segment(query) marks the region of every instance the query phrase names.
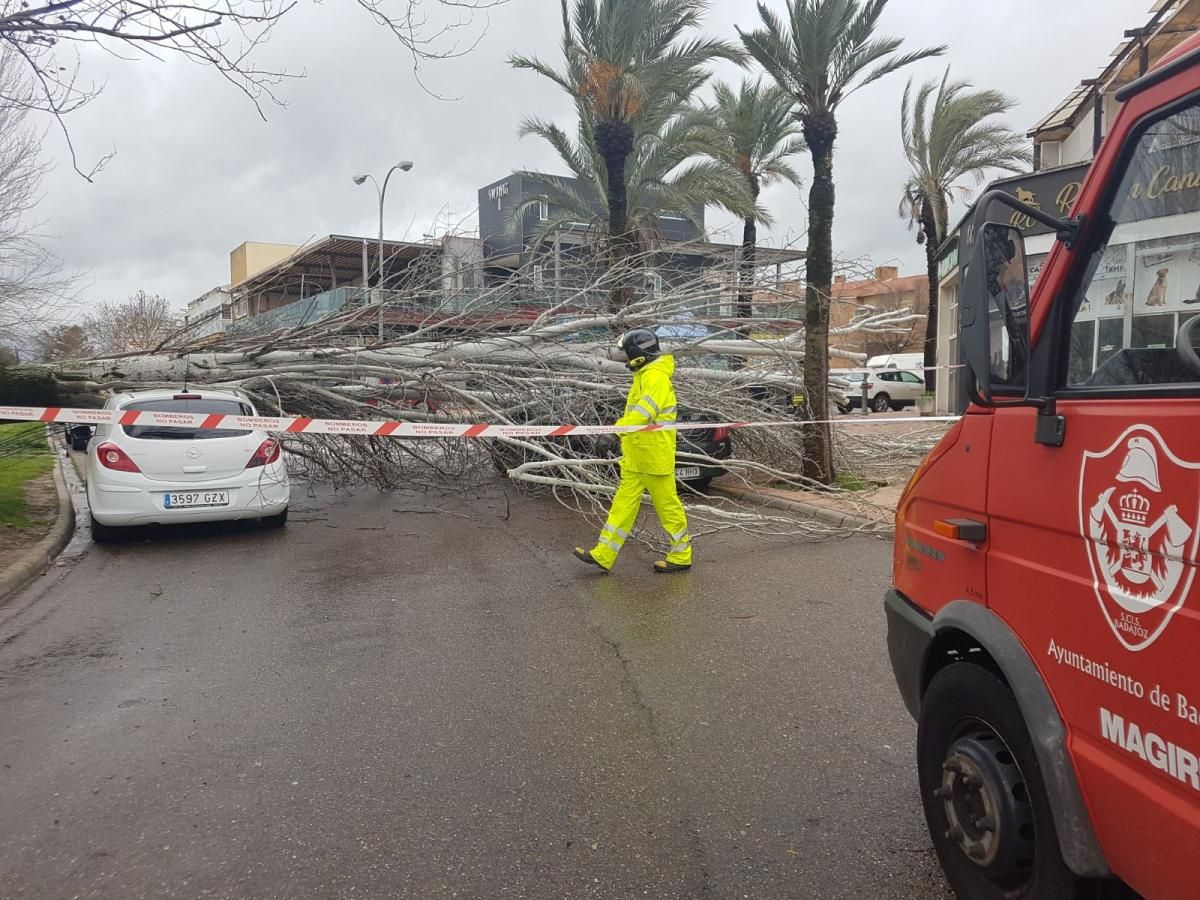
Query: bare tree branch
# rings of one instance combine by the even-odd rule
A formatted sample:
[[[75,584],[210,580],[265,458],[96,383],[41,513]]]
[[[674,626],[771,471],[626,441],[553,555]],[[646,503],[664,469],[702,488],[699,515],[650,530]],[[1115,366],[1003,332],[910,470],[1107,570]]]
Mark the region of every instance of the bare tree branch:
[[[48,248],[38,226],[31,219],[40,195],[40,185],[47,168],[40,160],[41,136],[27,124],[29,105],[4,103],[4,95],[21,96],[20,61],[12,51],[0,48],[0,335],[11,350],[30,350],[36,332],[54,320],[74,299],[75,279],[62,274],[61,263]]]
[[[25,0],[0,0],[0,47],[11,51],[24,62],[27,78],[0,87],[0,103],[38,110],[54,118],[62,131],[77,172],[89,181],[110,157],[81,168],[64,118],[96,97],[101,88],[80,82],[79,47],[96,45],[126,60],[142,55],[157,59],[173,55],[212,69],[246,97],[265,119],[264,104],[285,105],[277,90],[286,81],[304,74],[259,65],[255,59],[279,23],[302,5],[301,0],[66,0],[31,7]],[[450,15],[443,20],[427,12],[422,0],[354,0],[358,7],[389,32],[410,56],[419,83],[421,66],[425,61],[458,57],[475,49],[486,30],[486,12],[508,0],[432,0]],[[132,57],[119,56],[118,49],[133,50]]]

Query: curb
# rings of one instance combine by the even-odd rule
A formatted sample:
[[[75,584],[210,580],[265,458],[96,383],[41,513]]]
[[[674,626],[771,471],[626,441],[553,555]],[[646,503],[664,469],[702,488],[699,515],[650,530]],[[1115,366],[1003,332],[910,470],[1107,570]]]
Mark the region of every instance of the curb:
[[[783,509],[804,514],[837,527],[851,528],[869,533],[890,535],[894,533],[894,526],[892,520],[879,521],[798,500],[794,500],[762,494],[750,489],[739,487],[714,484],[709,488],[713,492],[727,497],[767,508]]]
[[[61,466],[61,458],[52,443],[51,448],[55,456],[54,479],[59,501],[57,517],[49,534],[22,555],[16,562],[0,573],[0,607],[37,578],[45,574],[59,553],[66,547],[73,533],[75,520],[74,506],[66,485]]]

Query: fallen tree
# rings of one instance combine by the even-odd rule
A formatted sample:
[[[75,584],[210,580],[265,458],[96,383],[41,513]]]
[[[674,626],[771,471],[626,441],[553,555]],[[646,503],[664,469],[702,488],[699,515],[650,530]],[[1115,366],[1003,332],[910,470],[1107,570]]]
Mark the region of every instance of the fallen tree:
[[[611,351],[617,335],[632,326],[656,328],[664,349],[677,358],[676,387],[684,417],[703,422],[772,422],[776,425],[737,430],[732,460],[716,460],[682,432],[679,464],[723,468],[733,480],[812,488],[804,477],[801,433],[809,406],[802,387],[804,327],[788,313],[797,296],[778,284],[761,284],[755,292],[757,316],[750,320],[734,316],[737,288],[705,271],[644,294],[619,312],[604,312],[605,275],[589,278],[568,271],[554,289],[521,290],[513,284],[534,284],[529,272],[503,283],[475,290],[446,290],[454,280],[433,267],[427,273],[416,268],[385,292],[363,291],[343,308],[321,319],[264,332],[251,320],[224,333],[197,337],[205,323],[191,323],[152,351],[56,363],[50,368],[62,391],[77,396],[131,386],[207,385],[246,392],[261,413],[322,418],[564,425],[612,422],[621,414],[630,373]],[[483,440],[397,439],[288,435],[285,442],[302,474],[338,485],[366,482],[385,489],[414,484],[440,488],[473,483],[500,470],[519,486],[548,490],[570,507],[596,513],[615,486],[615,438],[506,438]],[[875,457],[886,456],[888,477],[916,462],[939,431],[924,426],[854,449],[857,439],[839,431],[838,460],[869,480]],[[702,529],[745,529],[828,534],[831,527],[737,507],[694,494],[691,505]],[[907,310],[883,312],[863,307],[841,328],[832,329],[834,339],[862,332],[884,334],[910,329],[915,316]],[[828,387],[836,402],[844,403],[848,383],[834,376]],[[832,346],[830,356],[862,363],[862,355]]]

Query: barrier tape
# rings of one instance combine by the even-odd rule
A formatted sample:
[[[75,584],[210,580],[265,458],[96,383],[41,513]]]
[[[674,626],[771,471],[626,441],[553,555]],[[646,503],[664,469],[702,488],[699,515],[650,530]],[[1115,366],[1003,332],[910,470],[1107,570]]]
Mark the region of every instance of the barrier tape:
[[[600,425],[503,425],[480,423],[448,423],[404,422],[393,420],[346,420],[299,417],[273,417],[124,410],[101,410],[53,407],[45,408],[0,406],[0,420],[93,425],[151,426],[169,428],[254,430],[290,434],[319,434],[419,438],[561,437],[571,435],[599,435],[670,430],[700,430],[716,428],[794,427],[818,424],[850,425],[947,422],[958,421],[959,416],[917,416],[884,419],[852,416],[837,419],[707,423],[681,422],[632,426]]]

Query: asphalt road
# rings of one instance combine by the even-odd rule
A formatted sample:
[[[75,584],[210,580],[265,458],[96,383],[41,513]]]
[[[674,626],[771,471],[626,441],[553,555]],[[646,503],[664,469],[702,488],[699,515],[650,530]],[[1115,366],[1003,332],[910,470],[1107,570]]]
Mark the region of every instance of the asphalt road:
[[[880,595],[888,576],[889,546],[877,540],[766,544],[741,537],[703,539],[691,574],[654,576],[647,551],[630,548],[613,577],[591,572],[568,555],[570,546],[590,541],[588,526],[546,501],[507,499],[498,489],[460,497],[322,493],[296,503],[286,532],[205,528],[96,549],[0,610],[0,896],[11,897],[931,898],[947,896],[920,814],[913,762],[914,727],[899,701],[886,660]]]

